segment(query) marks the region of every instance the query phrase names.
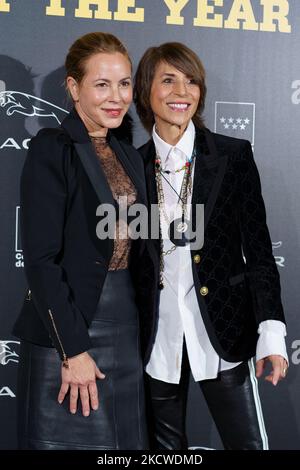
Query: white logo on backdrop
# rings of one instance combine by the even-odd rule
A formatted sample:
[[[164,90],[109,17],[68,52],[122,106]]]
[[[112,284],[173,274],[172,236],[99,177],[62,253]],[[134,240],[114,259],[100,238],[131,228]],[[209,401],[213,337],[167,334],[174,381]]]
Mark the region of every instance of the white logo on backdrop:
[[[7,116],[11,116],[14,114],[19,114],[31,117],[35,116],[40,117],[47,117],[54,118],[59,125],[68,112],[62,108],[59,107],[47,101],[29,94],[17,91],[0,91],[0,107],[5,110]]]
[[[16,115],[22,115],[28,118],[35,117],[44,118],[42,117],[53,118],[56,124],[60,124],[69,112],[66,110],[50,102],[30,94],[13,90],[6,90],[6,83],[2,80],[0,80],[0,111],[3,110],[3,113],[9,118]],[[14,136],[9,136],[0,142],[0,150],[6,149],[27,150],[31,137],[21,140]],[[36,133],[39,128],[39,125],[35,130],[31,129],[30,133],[32,134]],[[29,125],[33,124],[31,120]]]
[[[15,241],[15,257],[16,261],[15,262],[15,267],[20,268],[24,267],[23,255],[22,251],[23,251],[21,246],[20,227],[20,222],[19,224],[20,218],[20,206],[16,206],[16,216]]]
[[[19,341],[5,340],[0,340],[0,364],[4,366],[5,366],[10,362],[18,363],[19,361],[19,355],[15,350],[17,344],[18,347],[20,343]]]
[[[291,96],[291,100],[293,104],[297,105],[300,104],[300,80],[294,80],[292,83],[291,88],[295,90],[292,94]]]
[[[274,255],[274,256],[277,266],[281,267],[285,267],[285,257],[277,255]],[[273,251],[278,249],[282,247],[282,241],[277,241],[279,242],[272,242],[272,245]]]
[[[291,362],[295,365],[299,365],[300,363],[300,340],[298,339],[297,339],[293,341],[291,345],[291,350],[292,348],[293,352],[291,356]]]
[[[255,103],[235,102],[215,101],[215,132],[234,137],[245,139],[250,141],[253,148],[254,145],[255,133]]]
[[[22,142],[17,142],[16,138],[10,137],[6,139],[1,143],[0,144],[0,150],[4,149],[5,148],[13,148],[16,150],[20,150],[25,149],[23,150],[28,150],[28,145],[31,139],[29,138],[24,139]]]
[[[0,388],[0,397],[6,397],[15,398],[16,396],[8,386],[5,386]]]

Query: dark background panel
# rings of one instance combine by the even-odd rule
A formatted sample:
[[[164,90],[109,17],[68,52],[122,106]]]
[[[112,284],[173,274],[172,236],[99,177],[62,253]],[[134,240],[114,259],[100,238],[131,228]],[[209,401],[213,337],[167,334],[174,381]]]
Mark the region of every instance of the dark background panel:
[[[92,18],[77,18],[74,13],[79,4],[88,3],[83,0],[64,0],[60,3],[65,9],[65,16],[45,15],[51,0],[0,0],[0,228],[0,417],[1,423],[0,448],[14,449],[16,445],[16,380],[18,345],[10,332],[21,305],[26,286],[22,262],[22,249],[18,235],[19,180],[28,141],[41,127],[55,126],[62,120],[70,106],[63,85],[64,74],[63,63],[68,48],[75,39],[84,33],[99,30],[115,33],[127,45],[135,66],[147,47],[174,40],[186,43],[198,53],[206,68],[208,89],[205,112],[206,123],[209,128],[241,138],[252,138],[255,158],[260,171],[274,251],[282,282],[282,292],[289,330],[287,339],[290,367],[287,380],[275,388],[261,380],[260,386],[265,418],[269,434],[270,447],[274,449],[299,449],[299,435],[300,413],[298,393],[300,385],[299,365],[300,359],[299,306],[300,302],[299,277],[299,255],[300,223],[299,213],[300,139],[299,125],[300,111],[300,65],[299,54],[300,32],[300,1],[289,0],[262,2],[255,0],[241,2],[224,0],[223,7],[215,7],[215,14],[222,14],[224,21],[239,3],[252,15],[258,23],[264,21],[263,3],[278,9],[289,7],[287,22],[291,32],[281,32],[275,22],[275,32],[243,30],[243,21],[238,29],[194,26],[198,6],[204,14],[206,9],[215,5],[213,0],[201,1],[189,0],[182,11],[184,25],[167,24],[168,7],[164,0],[137,0],[133,3],[138,8],[144,8],[144,22],[107,20]],[[222,448],[218,435],[197,385],[191,382],[188,416],[188,429],[190,445],[214,448]],[[221,118],[225,118],[227,123],[230,118],[249,118],[250,122],[245,129],[222,128]],[[138,146],[147,139],[133,108],[131,112],[135,120],[134,142]],[[107,3],[114,13],[124,1],[111,0]],[[91,2],[93,12],[106,1]],[[10,3],[10,12],[3,11],[4,3]],[[36,107],[41,108],[39,115],[31,115]],[[8,103],[7,90],[12,92]]]

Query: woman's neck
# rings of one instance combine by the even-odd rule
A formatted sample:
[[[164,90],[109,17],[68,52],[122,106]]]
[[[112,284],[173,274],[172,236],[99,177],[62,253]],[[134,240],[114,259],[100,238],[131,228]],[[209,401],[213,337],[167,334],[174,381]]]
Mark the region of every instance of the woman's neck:
[[[175,146],[179,141],[183,135],[187,127],[185,124],[185,126],[181,126],[169,124],[156,123],[155,128],[156,132],[162,140],[170,145]]]

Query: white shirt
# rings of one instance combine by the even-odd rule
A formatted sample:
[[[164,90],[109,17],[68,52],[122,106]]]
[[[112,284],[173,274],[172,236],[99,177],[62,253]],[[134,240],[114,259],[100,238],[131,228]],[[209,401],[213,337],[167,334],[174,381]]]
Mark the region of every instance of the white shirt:
[[[195,381],[217,378],[218,372],[236,367],[239,363],[228,362],[219,357],[211,343],[200,312],[193,281],[192,264],[189,246],[185,247],[178,247],[168,255],[164,256],[164,288],[160,294],[159,316],[157,333],[150,359],[146,367],[146,372],[153,378],[170,383],[180,383],[183,341],[185,337],[191,371]],[[191,156],[193,151],[195,135],[195,127],[191,121],[182,137],[174,147],[163,141],[153,128],[153,138],[157,154],[160,158],[163,169],[171,171],[170,175],[164,173],[166,180],[162,177],[162,184],[164,193],[166,217],[161,216],[161,227],[164,244],[164,251],[168,250],[174,246],[168,236],[169,221],[181,216],[181,207],[177,202],[182,182],[184,171],[177,172],[173,170],[180,169]],[[260,323],[258,331],[260,335],[257,344],[256,361],[271,354],[278,354],[287,359],[285,341],[286,329],[283,322],[274,320],[268,320]],[[191,195],[189,195],[187,203],[191,203]],[[176,191],[169,186],[168,181]]]

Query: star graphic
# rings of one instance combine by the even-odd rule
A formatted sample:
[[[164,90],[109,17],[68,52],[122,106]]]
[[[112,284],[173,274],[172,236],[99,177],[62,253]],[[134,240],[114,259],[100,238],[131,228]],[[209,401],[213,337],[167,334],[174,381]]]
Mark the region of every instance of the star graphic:
[[[245,130],[246,126],[243,124],[241,124],[240,127],[241,130]]]
[[[224,124],[224,128],[227,129],[230,127],[229,124],[225,123],[227,124]]]
[[[231,116],[228,120],[229,123],[233,123],[234,120]]]
[[[221,123],[225,123],[226,121],[227,120],[223,117],[221,117],[220,120]]]
[[[249,124],[250,122],[251,121],[247,118],[245,119],[244,120],[245,124]]]
[[[235,129],[233,130],[237,129],[238,125],[237,127],[237,124],[233,124],[232,127],[232,129]]]
[[[241,118],[237,118],[236,120],[237,124],[241,124],[242,120]]]

